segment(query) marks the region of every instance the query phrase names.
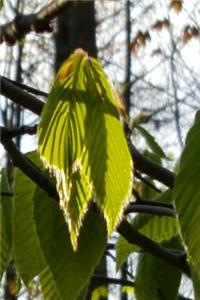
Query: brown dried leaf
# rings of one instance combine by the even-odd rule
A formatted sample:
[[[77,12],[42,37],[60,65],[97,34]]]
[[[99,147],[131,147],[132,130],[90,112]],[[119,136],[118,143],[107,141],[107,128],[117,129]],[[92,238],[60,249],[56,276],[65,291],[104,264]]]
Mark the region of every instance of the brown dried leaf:
[[[172,9],[177,13],[179,13],[180,12],[182,8],[183,2],[182,0],[172,0],[170,5],[170,9]]]
[[[170,24],[169,20],[165,19],[161,20],[159,20],[154,23],[156,24],[153,24],[152,28],[158,31],[160,31],[165,28],[169,28]]]
[[[144,47],[146,46],[147,40],[150,40],[150,35],[148,31],[144,32],[139,31],[135,38],[133,40],[130,46],[131,50],[134,54],[136,54],[139,48]]]
[[[186,44],[194,37],[197,37],[199,35],[199,31],[196,27],[187,25],[184,30],[183,37],[183,43]]]
[[[161,54],[162,52],[160,48],[158,48],[154,50],[153,49],[152,56],[157,56]]]

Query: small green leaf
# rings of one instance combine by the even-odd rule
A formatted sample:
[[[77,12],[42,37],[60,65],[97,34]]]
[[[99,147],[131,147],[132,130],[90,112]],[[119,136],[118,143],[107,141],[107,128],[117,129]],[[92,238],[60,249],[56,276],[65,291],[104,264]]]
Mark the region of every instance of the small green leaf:
[[[147,130],[140,126],[136,126],[136,128],[142,135],[146,141],[151,150],[159,157],[162,158],[167,158],[164,152],[157,142],[156,141],[155,139]]]
[[[11,226],[12,206],[12,197],[8,196],[1,196],[0,199],[0,281],[1,279],[3,274],[7,267],[9,261],[11,250],[11,241],[12,237],[11,232]],[[6,176],[5,171],[6,170],[2,169],[0,175],[0,191],[3,192],[10,192]]]
[[[42,114],[41,121],[38,128],[39,141],[38,148],[40,154],[45,164],[52,172],[56,176],[57,188],[60,198],[60,205],[63,211],[65,219],[68,224],[73,248],[77,248],[80,229],[87,210],[90,199],[92,198],[102,210],[107,222],[108,233],[111,234],[121,217],[123,208],[131,192],[132,180],[132,164],[131,157],[121,124],[119,119],[118,108],[118,96],[109,82],[101,66],[98,61],[90,57],[82,50],[78,49],[64,62],[59,71]]]
[[[101,286],[97,287],[93,292],[92,295],[91,300],[102,300],[107,299],[108,293],[108,288],[105,286]]]
[[[143,214],[139,214],[132,220],[132,226],[140,232],[154,241],[158,243],[169,240],[173,237],[178,235],[179,229],[176,219],[171,217],[163,216],[162,217],[151,215]],[[117,268],[120,268],[123,263],[128,257],[132,253],[141,249],[136,245],[131,244],[127,242],[121,235],[118,239],[116,246],[117,255],[116,259],[117,263]],[[172,193],[169,189],[162,194],[155,198],[154,201],[166,203],[170,203],[172,197]]]
[[[180,225],[182,235],[186,248],[189,260],[193,267],[200,276],[200,237],[199,233],[200,223],[200,201],[199,203],[200,195],[200,162],[199,158],[200,148],[200,140],[199,136],[200,128],[200,112],[197,112],[194,124],[188,133],[186,140],[186,144],[181,157],[178,174],[175,180],[174,195],[174,200],[176,208],[178,214],[178,218]],[[200,278],[197,275],[196,278]],[[200,285],[200,281],[198,284]]]
[[[161,299],[165,299],[176,300],[180,283],[181,276],[181,272],[174,267],[156,258],[150,254],[144,253],[146,254],[140,254],[137,269],[135,280],[135,293],[137,300]]]

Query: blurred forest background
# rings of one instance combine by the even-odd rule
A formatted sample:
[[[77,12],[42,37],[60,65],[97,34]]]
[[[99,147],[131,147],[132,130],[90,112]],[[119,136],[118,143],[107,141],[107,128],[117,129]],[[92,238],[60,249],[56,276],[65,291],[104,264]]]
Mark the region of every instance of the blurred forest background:
[[[104,0],[86,1],[71,1],[68,8],[56,19],[51,23],[52,33],[29,34],[12,48],[4,42],[0,47],[0,65],[1,75],[15,81],[20,85],[27,85],[45,93],[38,92],[39,97],[45,101],[58,68],[62,62],[76,47],[81,47],[100,60],[106,72],[116,87],[123,101],[130,118],[130,123],[143,122],[146,129],[153,134],[170,159],[165,163],[174,166],[181,150],[183,147],[186,134],[193,121],[194,114],[199,107],[200,93],[200,2],[196,0],[175,1],[163,0]],[[37,117],[30,112],[24,110],[19,106],[1,95],[1,110],[0,119],[1,125],[8,127],[19,126],[23,124],[31,126],[37,123]],[[5,0],[0,13],[1,25],[10,21],[18,14],[33,14],[50,1],[44,0]],[[21,296],[6,296],[5,300],[14,299],[41,299],[37,278],[28,291],[22,289]],[[34,136],[17,137],[17,145],[24,152],[35,149],[37,142]],[[107,258],[100,266],[101,272],[114,272],[114,252],[111,244]],[[134,256],[126,263],[118,276],[129,279],[130,272],[134,274],[134,261],[138,258]],[[193,294],[189,283],[182,282],[181,292],[188,298]],[[144,142],[140,136],[135,133],[135,144],[144,151]],[[0,147],[1,165],[6,162],[9,168],[9,161]],[[121,288],[111,285],[111,300],[113,295],[119,294]],[[121,300],[133,299],[132,295],[128,296],[121,290]],[[9,269],[3,283],[9,278]]]

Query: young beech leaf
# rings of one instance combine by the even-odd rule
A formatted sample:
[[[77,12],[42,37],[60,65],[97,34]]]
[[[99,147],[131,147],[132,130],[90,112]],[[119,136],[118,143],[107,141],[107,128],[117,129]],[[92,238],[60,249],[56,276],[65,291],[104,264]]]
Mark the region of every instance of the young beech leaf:
[[[60,205],[63,211],[65,219],[68,224],[73,248],[76,249],[79,232],[90,200],[93,199],[101,209],[107,222],[108,234],[112,233],[121,216],[123,208],[130,194],[132,183],[132,165],[131,158],[127,144],[119,118],[117,106],[118,101],[116,92],[108,80],[99,62],[95,59],[90,57],[81,49],[77,49],[64,63],[59,70],[48,99],[43,111],[38,129],[39,140],[38,149],[44,163],[50,170],[56,178],[57,188],[60,199]]]

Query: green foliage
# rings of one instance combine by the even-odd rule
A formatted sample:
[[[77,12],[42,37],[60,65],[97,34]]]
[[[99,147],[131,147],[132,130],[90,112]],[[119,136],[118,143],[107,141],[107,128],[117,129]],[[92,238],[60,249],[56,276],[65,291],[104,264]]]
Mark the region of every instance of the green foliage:
[[[13,243],[14,259],[20,273],[20,275],[25,284],[28,284],[31,279],[42,271],[46,264],[42,251],[40,247],[39,242],[36,226],[33,214],[34,212],[33,200],[35,196],[37,188],[35,183],[28,178],[23,172],[16,168],[14,176],[14,194],[13,217]],[[33,160],[35,163],[39,163],[39,157],[36,152],[28,154],[28,158]]]
[[[200,236],[199,232],[200,224],[200,208],[199,204],[200,194],[200,175],[199,177],[200,164],[199,156],[200,150],[200,141],[199,137],[200,127],[200,112],[197,112],[194,124],[190,130],[187,136],[186,143],[184,150],[182,154],[178,173],[175,181],[174,194],[174,200],[180,224],[181,229],[181,233],[186,246],[188,257],[196,273],[200,273]],[[197,278],[200,276],[196,276],[196,280]]]
[[[11,226],[12,206],[12,197],[8,196],[1,196],[0,199],[0,281],[1,279],[3,274],[6,269],[10,257],[11,249]],[[10,192],[6,176],[5,171],[6,170],[2,169],[0,175],[0,191],[3,192]]]
[[[153,256],[150,254],[145,253],[140,255],[137,267],[137,271],[135,279],[135,293],[137,300],[147,300],[151,299],[158,300],[165,299],[176,300],[177,298],[178,290],[180,283],[181,276],[181,272],[177,270],[177,269]]]
[[[0,10],[3,8],[4,4],[4,0],[0,0]]]
[[[108,290],[106,286],[101,286],[97,287],[93,292],[92,295],[91,300],[105,300],[107,298]]]
[[[117,102],[118,98],[116,93],[109,82],[100,64],[94,58],[88,57],[83,50],[77,49],[61,67],[59,71],[44,109],[42,115],[38,130],[39,140],[38,150],[46,166],[52,171],[56,178],[57,184],[57,188],[60,198],[60,204],[64,214],[65,219],[68,224],[73,248],[77,248],[80,229],[88,207],[89,201],[92,197],[97,204],[102,210],[107,222],[108,234],[112,233],[121,216],[123,208],[130,194],[132,183],[132,167],[131,158],[121,124],[119,120]]]
[[[159,216],[143,214],[140,214],[133,218],[132,226],[140,232],[154,241],[158,243],[161,243],[165,241],[169,240],[173,237],[178,235],[178,230],[179,230],[177,222],[175,218],[165,216],[159,217]],[[132,253],[141,249],[138,246],[133,244],[129,244],[121,235],[118,239],[116,246],[117,256],[117,267],[120,268],[123,263],[128,257]],[[167,203],[171,202],[172,192],[168,190],[154,199],[154,200],[160,202]]]
[[[49,198],[46,193],[37,186],[20,171],[15,172],[15,198],[13,223],[14,235],[14,254],[19,272],[25,283],[28,283],[32,276],[40,275],[42,289],[45,300],[56,299],[76,299],[90,278],[96,265],[101,257],[106,246],[107,239],[106,226],[105,222],[102,216],[94,213],[87,213],[79,238],[79,245],[76,252],[73,251],[66,223],[58,205],[53,199]],[[37,164],[39,159],[35,152],[28,156]]]
[[[146,140],[147,144],[152,151],[154,153],[160,158],[166,158],[166,156],[164,152],[157,142],[156,141],[155,139],[144,127],[140,126],[136,126],[136,128],[144,138]]]

